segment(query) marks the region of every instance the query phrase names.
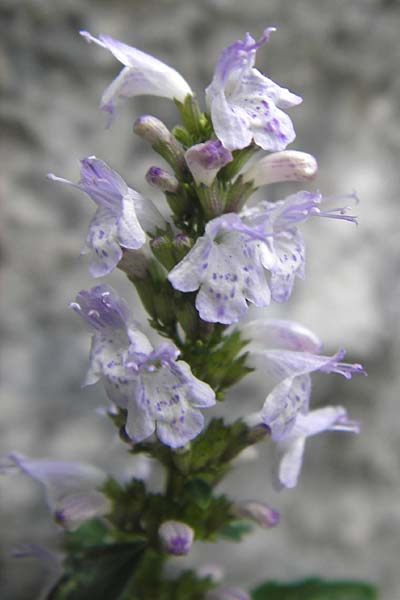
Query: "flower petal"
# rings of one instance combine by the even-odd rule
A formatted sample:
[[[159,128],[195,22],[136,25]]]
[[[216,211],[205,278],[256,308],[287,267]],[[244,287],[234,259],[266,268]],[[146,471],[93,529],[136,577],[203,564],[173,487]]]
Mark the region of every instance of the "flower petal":
[[[266,399],[260,414],[264,424],[270,428],[272,439],[276,441],[283,439],[291,432],[297,421],[299,413],[306,412],[308,408],[311,389],[311,380],[309,375],[305,374],[293,378],[289,377],[285,379],[275,386]]]
[[[256,42],[248,33],[243,40],[238,40],[223,50],[217,62],[213,80],[206,90],[206,96],[215,132],[225,147],[231,150],[243,148],[249,145],[252,139],[263,149],[273,151],[282,150],[294,139],[295,135],[291,119],[278,108],[287,107],[301,103],[301,98],[275,83],[253,68],[255,59],[256,49],[268,39],[272,27],[265,30],[261,38]]]
[[[183,259],[172,269],[168,275],[168,279],[174,288],[183,292],[195,291],[200,285],[202,278],[202,272],[208,268],[208,257],[212,247],[211,242],[206,237],[202,237],[197,240],[195,245]]]
[[[287,320],[271,319],[258,319],[242,325],[241,329],[244,335],[251,337],[251,348],[255,350],[261,350],[269,348],[315,353],[319,353],[322,349],[322,342],[313,332],[297,322]]]
[[[280,455],[279,465],[276,473],[278,481],[277,480],[278,487],[282,486],[288,488],[294,488],[297,484],[302,465],[305,443],[305,438],[301,437],[298,437],[293,439],[288,443],[277,448]]]
[[[21,471],[44,486],[46,492],[46,496],[51,509],[55,509],[64,497],[75,493],[79,493],[92,490],[102,485],[107,477],[105,472],[98,468],[92,465],[84,463],[71,461],[69,462],[44,459],[32,459],[24,457],[17,453],[10,453],[8,457]]]
[[[204,429],[204,418],[201,412],[196,410],[189,409],[178,418],[168,422],[161,421],[157,421],[157,435],[162,442],[172,448],[182,447],[197,436]]]
[[[193,375],[189,365],[184,361],[180,360],[175,363],[175,368],[179,373],[180,378],[186,383],[188,390],[188,397],[192,406],[199,408],[214,406],[216,402],[214,390],[206,383],[202,381]]]
[[[143,394],[138,393],[137,391],[134,398],[129,398],[127,405],[127,411],[126,431],[129,436],[134,442],[139,443],[146,439],[154,433],[156,428],[156,422],[152,416]],[[139,386],[136,390],[140,390]]]
[[[96,38],[86,31],[80,31],[81,35],[89,42],[93,42],[100,46],[109,50],[125,67],[104,93],[102,100],[101,107],[106,110],[112,112],[117,99],[121,97],[131,97],[141,95],[154,95],[183,101],[187,95],[193,95],[191,88],[182,76],[174,69],[152,56],[106,35]]]

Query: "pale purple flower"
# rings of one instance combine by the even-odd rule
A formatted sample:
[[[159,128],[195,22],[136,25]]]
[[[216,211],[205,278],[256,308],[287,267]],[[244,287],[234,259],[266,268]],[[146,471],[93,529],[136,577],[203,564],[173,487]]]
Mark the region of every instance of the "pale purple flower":
[[[126,432],[134,442],[140,442],[155,433],[164,444],[174,448],[183,446],[201,432],[204,426],[204,418],[199,409],[215,405],[215,395],[210,386],[193,376],[187,363],[178,359],[179,350],[171,342],[163,342],[154,348],[132,319],[127,306],[110,286],[102,285],[79,293],[72,306],[95,331],[93,335],[89,370],[85,384],[92,384],[102,378],[107,393],[111,401],[127,412]]]
[[[145,199],[138,193],[127,185],[124,180],[103,161],[92,156],[81,160],[80,182],[77,184],[51,174],[47,175],[51,180],[72,185],[88,194],[98,207],[89,227],[86,240],[86,248],[83,252],[92,250],[93,252],[89,265],[90,274],[94,277],[100,277],[110,273],[120,260],[122,256],[121,247],[129,249],[138,249],[146,243],[146,232],[155,231],[156,227],[163,227],[165,223],[161,215],[150,201]]]
[[[209,141],[195,145],[188,149],[185,154],[186,162],[196,182],[208,186],[212,184],[219,170],[233,159],[232,153],[224,147],[219,140],[209,140]]]
[[[103,516],[111,511],[111,504],[108,498],[96,489],[105,483],[107,476],[101,469],[85,463],[57,461],[44,459],[32,459],[24,457],[14,452],[7,456],[10,466],[5,468],[6,473],[12,471],[13,466],[36,481],[41,483],[45,490],[46,498],[49,508],[53,514],[56,522],[68,530],[74,530],[87,520],[97,516]]]
[[[263,262],[272,274],[269,282],[272,299],[277,302],[285,302],[291,294],[296,276],[304,280],[305,273],[305,243],[302,235],[296,226],[311,217],[327,217],[356,223],[356,217],[346,214],[350,207],[346,206],[325,210],[321,209],[322,204],[331,200],[330,198],[324,198],[318,193],[314,194],[306,191],[301,191],[275,203],[261,201],[254,206],[243,210],[241,216],[247,225],[260,227],[263,231],[269,247],[263,246],[264,255]],[[350,195],[342,198],[354,200],[356,196]]]
[[[190,526],[182,522],[173,520],[169,520],[162,523],[158,531],[159,537],[164,550],[169,554],[177,556],[187,555],[189,552],[193,542],[194,532]]]
[[[270,292],[264,271],[263,254],[260,246],[265,245],[258,228],[245,225],[239,216],[233,213],[229,213],[208,222],[205,231],[205,235],[199,238],[194,246],[179,264],[173,268],[167,277],[174,288],[183,292],[190,292],[199,289],[195,303],[201,317],[204,321],[228,324],[237,322],[248,310],[247,302],[253,303],[257,306],[266,306],[270,300]]]
[[[301,469],[305,444],[307,438],[325,431],[339,431],[359,433],[359,424],[348,420],[346,410],[340,406],[329,406],[324,408],[311,411],[304,415],[300,413],[297,416],[295,424],[289,433],[281,440],[277,444],[277,450],[278,458],[276,470],[276,481],[277,487],[281,487],[292,488],[296,486]]]
[[[292,181],[301,182],[313,180],[316,175],[318,167],[316,159],[308,153],[292,150],[271,153],[257,161],[254,165],[244,172],[242,176],[244,182],[252,182],[255,188],[277,182]]]
[[[106,35],[100,35],[98,39],[85,30],[79,33],[90,43],[92,42],[110,51],[124,66],[118,75],[107,88],[103,94],[101,101],[100,108],[106,111],[112,115],[115,109],[116,103],[120,99],[142,95],[150,95],[163,97],[171,99],[176,99],[183,102],[187,95],[193,95],[191,88],[181,75],[174,69],[152,56]]]
[[[242,518],[249,519],[253,521],[263,528],[271,528],[276,526],[279,522],[280,517],[279,512],[264,503],[257,501],[246,501],[235,504],[234,510],[237,515]]]
[[[303,100],[288,90],[281,87],[254,68],[256,50],[268,40],[270,32],[275,28],[267,28],[257,42],[247,33],[243,40],[238,40],[223,50],[217,62],[212,82],[205,91],[215,133],[225,147],[230,150],[245,148],[254,140],[255,144],[266,150],[273,151],[283,150],[296,138],[291,119],[280,108],[288,108],[298,104]]]
[[[317,371],[325,373],[338,373],[350,380],[353,373],[366,374],[361,364],[351,364],[342,362],[345,352],[342,348],[334,356],[327,356],[321,355],[322,343],[313,333],[297,323],[283,320],[266,319],[254,321],[243,326],[242,329],[244,336],[248,336],[255,341],[249,345],[252,366],[261,367],[264,373],[270,374],[277,383],[267,397],[260,414],[260,420],[270,428],[272,440],[279,441],[286,439],[295,426],[299,415],[308,415],[311,390],[311,380],[310,373]]]

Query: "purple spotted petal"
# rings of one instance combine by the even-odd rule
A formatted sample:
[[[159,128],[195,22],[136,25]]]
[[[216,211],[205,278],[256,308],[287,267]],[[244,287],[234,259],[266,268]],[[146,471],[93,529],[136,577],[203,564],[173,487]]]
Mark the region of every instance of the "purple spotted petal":
[[[204,418],[198,409],[215,405],[215,393],[207,384],[194,377],[187,362],[177,360],[180,352],[171,342],[162,342],[154,348],[132,319],[127,306],[109,286],[103,285],[79,293],[73,307],[95,331],[92,341],[89,371],[85,383],[92,384],[102,378],[108,398],[119,407],[127,411],[126,431],[133,441],[140,442],[155,433],[162,442],[174,448],[182,446],[199,434],[204,426]]]
[[[168,422],[158,421],[157,424],[157,435],[163,443],[173,448],[182,447],[197,436],[204,429],[204,418],[201,412],[190,408],[184,411],[179,417]]]
[[[174,288],[183,292],[188,292],[197,290],[201,284],[205,272],[209,266],[209,256],[212,249],[212,241],[206,237],[200,237],[196,243],[186,256],[172,269],[168,275],[168,279]]]
[[[104,162],[93,156],[81,160],[81,170],[79,183],[75,184],[50,174],[49,178],[56,181],[70,184],[87,193],[98,206],[97,210],[89,226],[86,241],[86,249],[92,252],[89,266],[92,276],[99,277],[110,273],[122,258],[122,252],[121,247],[133,250],[141,248],[146,243],[146,232],[155,232],[157,227],[163,227],[165,223],[161,215],[149,200],[144,200],[138,193],[127,186],[123,179]]]
[[[171,366],[172,371],[176,374],[180,382],[186,386],[188,398],[190,399],[191,405],[197,408],[203,408],[215,405],[215,392],[208,384],[200,380],[193,375],[189,365],[185,362],[180,360]]]
[[[274,203],[262,201],[250,208],[245,208],[240,215],[244,223],[251,227],[256,227],[260,231],[264,232],[265,242],[260,248],[259,254],[263,265],[271,274],[269,283],[272,300],[279,302],[285,302],[290,297],[296,276],[303,279],[305,272],[305,243],[302,235],[296,226],[311,217],[327,217],[355,222],[356,218],[347,214],[348,206],[342,206],[329,210],[322,210],[321,205],[329,200],[318,194],[303,191],[292,195],[281,201]]]
[[[141,95],[150,95],[176,99],[182,102],[187,95],[192,95],[193,93],[189,85],[177,71],[154,57],[106,35],[101,35],[97,39],[85,30],[79,33],[90,43],[92,42],[108,50],[125,66],[105,91],[102,98],[100,108],[112,114],[119,99]]]
[[[126,431],[128,435],[134,442],[138,443],[143,441],[155,433],[156,425],[156,421],[151,410],[150,403],[146,397],[145,398],[143,387],[140,382],[136,382],[135,389],[131,388],[131,395],[127,400],[126,406],[123,407],[127,409],[127,414]]]
[[[110,285],[103,284],[80,292],[71,306],[95,332],[92,341],[90,356],[90,366],[85,382],[85,386],[95,383],[104,375],[114,386],[126,381],[126,376],[124,364],[128,351],[135,352],[147,352],[153,348],[145,335],[139,331],[136,324],[132,319],[129,308],[124,300],[120,298]]]
[[[247,33],[244,39],[235,42],[223,50],[217,62],[213,80],[206,90],[207,103],[210,109],[214,129],[217,136],[228,150],[239,149],[249,145],[252,140],[263,149],[272,151],[283,150],[295,137],[291,120],[279,107],[286,108],[300,103],[302,98],[281,87],[254,69],[255,56],[257,48],[267,41],[272,28],[268,28],[257,42]]]
[[[270,292],[261,261],[260,248],[264,243],[259,228],[247,226],[238,215],[232,213],[221,216],[208,222],[204,236],[199,239],[193,248],[179,264],[169,273],[168,278],[174,287],[181,291],[193,291],[200,288],[196,300],[196,306],[202,320],[230,324],[238,321],[247,311],[247,300],[259,306],[268,305],[270,298]]]

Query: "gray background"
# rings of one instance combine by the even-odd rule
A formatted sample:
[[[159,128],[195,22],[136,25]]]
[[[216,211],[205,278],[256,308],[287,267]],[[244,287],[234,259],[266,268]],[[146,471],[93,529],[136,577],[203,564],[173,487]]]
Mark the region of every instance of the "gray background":
[[[330,353],[345,345],[349,360],[364,362],[370,376],[347,382],[334,375],[315,377],[314,404],[341,403],[362,423],[362,435],[327,434],[309,441],[301,480],[297,489],[278,494],[271,489],[269,447],[265,443],[257,460],[238,467],[223,486],[236,497],[265,500],[282,511],[282,525],[270,532],[258,532],[239,545],[220,543],[214,548],[198,546],[186,562],[204,563],[214,556],[225,566],[227,581],[245,586],[267,578],[291,579],[315,573],[329,577],[367,578],[380,584],[384,600],[400,599],[400,506],[400,435],[398,423],[399,296],[399,112],[400,4],[394,0],[207,0],[165,1],[0,0],[2,54],[0,58],[1,110],[1,298],[2,368],[0,457],[14,449],[29,456],[84,460],[109,469],[118,477],[146,471],[147,465],[134,463],[118,440],[110,423],[94,411],[98,405],[107,405],[102,389],[79,389],[87,362],[89,337],[66,305],[80,289],[93,285],[79,252],[94,205],[82,194],[44,180],[49,171],[76,181],[79,159],[93,153],[110,163],[139,191],[156,196],[142,180],[147,167],[155,160],[148,148],[131,134],[132,119],[144,112],[156,113],[171,127],[176,121],[175,107],[166,100],[140,98],[123,105],[110,131],[104,128],[105,119],[97,108],[101,93],[120,67],[107,51],[87,46],[76,33],[81,28],[112,35],[155,55],[176,68],[189,81],[203,103],[203,88],[209,83],[219,50],[248,31],[257,37],[268,24],[279,27],[269,44],[259,51],[257,66],[271,77],[304,97],[304,104],[291,110],[298,136],[292,147],[316,154],[321,168],[315,186],[328,195],[356,191],[360,197],[358,229],[348,223],[314,220],[304,228],[308,243],[307,281],[299,282],[289,303],[256,313],[299,319],[322,336]],[[10,547],[23,542],[41,541],[55,548],[58,533],[44,507],[39,487],[19,475],[0,478],[1,599],[34,599],[41,577],[37,563],[9,560]],[[260,406],[269,388],[261,377],[243,382],[222,408],[226,415],[248,414]],[[135,296],[120,272],[108,280],[135,305]],[[161,473],[152,472],[153,486],[161,485]],[[277,198],[284,188],[275,186],[270,195]]]

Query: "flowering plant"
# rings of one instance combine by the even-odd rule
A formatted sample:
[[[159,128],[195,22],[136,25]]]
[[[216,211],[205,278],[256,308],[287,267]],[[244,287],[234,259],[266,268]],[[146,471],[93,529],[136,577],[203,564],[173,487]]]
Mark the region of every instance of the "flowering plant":
[[[222,537],[238,540],[247,532],[249,520],[266,529],[278,525],[280,514],[266,503],[250,499],[234,502],[216,488],[237,456],[269,438],[276,451],[275,486],[293,489],[299,479],[306,438],[325,431],[358,432],[359,426],[341,405],[310,410],[311,372],[343,374],[344,378],[366,373],[361,365],[343,362],[343,348],[330,356],[322,353],[322,343],[315,334],[298,323],[277,319],[245,320],[250,304],[260,307],[289,300],[296,278],[305,278],[305,245],[300,223],[317,216],[356,223],[356,217],[348,212],[355,195],[344,196],[337,206],[317,192],[299,191],[277,202],[250,198],[257,189],[274,182],[309,182],[316,176],[317,162],[310,154],[286,149],[296,136],[287,110],[302,102],[302,98],[268,78],[254,67],[256,52],[268,39],[274,28],[267,28],[257,42],[248,34],[221,51],[210,86],[206,90],[206,112],[202,112],[189,84],[175,70],[154,57],[105,35],[97,38],[82,30],[83,38],[111,52],[124,66],[102,95],[101,106],[112,121],[119,100],[148,93],[174,100],[182,122],[171,131],[151,114],[138,117],[133,130],[162,157],[169,167],[152,166],[146,180],[164,194],[170,210],[168,216],[162,215],[152,202],[130,187],[109,165],[94,156],[83,158],[77,185],[50,173],[50,180],[73,185],[93,199],[97,209],[88,228],[84,252],[90,252],[89,273],[98,279],[119,268],[135,287],[157,337],[151,342],[125,302],[110,285],[102,282],[78,293],[71,306],[93,333],[86,386],[101,382],[110,401],[109,415],[131,454],[145,454],[160,462],[167,474],[164,491],[153,493],[141,478],[120,483],[92,465],[26,458],[14,452],[3,461],[2,472],[21,471],[44,486],[49,507],[58,525],[65,529],[64,557],[46,595],[49,600],[77,600],[91,597],[112,600],[221,600],[257,598],[374,598],[371,586],[347,582],[329,584],[316,580],[290,585],[267,582],[249,593],[225,583],[216,564],[168,575],[164,567],[169,556],[188,555],[195,540],[210,542]],[[233,422],[212,416],[215,404],[224,401],[226,391],[251,372],[261,368],[269,377],[270,386],[260,409]]]

